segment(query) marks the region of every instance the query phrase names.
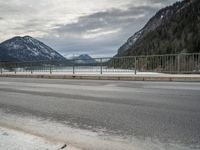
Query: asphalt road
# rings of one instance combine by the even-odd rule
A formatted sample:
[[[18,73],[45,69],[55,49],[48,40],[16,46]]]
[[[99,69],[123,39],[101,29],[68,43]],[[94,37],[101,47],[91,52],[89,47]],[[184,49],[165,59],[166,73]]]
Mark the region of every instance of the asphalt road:
[[[140,138],[144,138],[148,137],[158,139],[163,142],[167,142],[180,143],[188,145],[200,145],[200,83],[166,82],[133,82],[107,81],[73,80],[59,80],[37,79],[26,79],[0,78],[0,110],[27,115],[32,115],[55,120],[59,122],[68,122],[71,126],[75,126],[79,128],[92,130],[105,129],[111,134],[123,135],[127,136],[131,135]]]

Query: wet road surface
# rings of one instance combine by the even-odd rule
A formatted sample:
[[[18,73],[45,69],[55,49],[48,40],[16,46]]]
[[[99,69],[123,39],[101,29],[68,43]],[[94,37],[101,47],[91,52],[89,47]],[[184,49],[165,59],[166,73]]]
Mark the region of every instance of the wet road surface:
[[[180,143],[188,145],[200,145],[200,83],[168,82],[145,82],[113,81],[69,80],[28,79],[0,78],[0,110],[7,111],[17,114],[30,115],[51,119],[62,123],[66,123],[77,128],[86,129],[94,131],[101,129],[103,129],[110,134],[115,134],[121,136],[133,136],[139,138],[146,138],[159,139],[159,141],[164,142]]]

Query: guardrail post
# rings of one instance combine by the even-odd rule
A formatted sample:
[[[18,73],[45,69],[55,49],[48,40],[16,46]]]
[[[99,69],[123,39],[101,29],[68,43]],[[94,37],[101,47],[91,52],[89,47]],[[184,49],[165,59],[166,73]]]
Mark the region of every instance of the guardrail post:
[[[16,70],[17,68],[17,63],[14,70],[16,75],[17,72]]]
[[[32,69],[33,65],[31,63],[31,74],[33,74],[33,67]]]
[[[75,74],[75,60],[73,58],[73,74]]]
[[[3,68],[1,63],[1,75],[3,72]]]
[[[50,74],[52,74],[52,67],[50,63]]]
[[[102,64],[103,66],[102,62],[102,58],[100,58],[100,73],[103,74],[103,67]]]
[[[177,72],[180,73],[180,55],[178,54],[177,58],[178,56],[177,60],[178,58],[177,66],[178,64],[177,68]]]
[[[135,76],[137,73],[137,57],[135,57]]]

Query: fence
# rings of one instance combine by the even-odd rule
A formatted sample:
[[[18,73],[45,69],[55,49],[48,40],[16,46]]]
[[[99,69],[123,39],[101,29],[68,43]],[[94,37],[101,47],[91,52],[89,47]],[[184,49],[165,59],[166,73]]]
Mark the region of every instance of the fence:
[[[26,62],[0,62],[1,73],[29,73],[33,74],[34,73],[48,73],[52,74],[52,73],[87,74],[93,73],[93,74],[122,73],[136,74],[140,72],[145,72],[168,73],[200,73],[200,53],[194,53],[190,54],[184,54],[162,55],[140,56],[121,57],[86,59],[78,59],[62,61],[63,62],[57,61],[48,61]]]

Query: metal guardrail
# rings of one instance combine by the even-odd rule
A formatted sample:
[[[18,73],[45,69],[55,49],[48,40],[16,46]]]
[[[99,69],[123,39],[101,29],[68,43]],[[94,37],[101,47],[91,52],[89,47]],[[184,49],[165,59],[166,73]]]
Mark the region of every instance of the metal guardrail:
[[[63,61],[62,62],[58,61],[48,61],[26,62],[0,62],[0,72],[3,73],[32,73],[30,74],[37,73],[60,73],[81,74],[85,74],[92,73],[96,74],[113,73],[122,73],[137,74],[137,72],[146,72],[169,73],[200,73],[200,53],[194,53],[190,54],[186,53],[187,54],[179,54],[159,55],[139,56],[119,57],[105,58],[83,59],[78,59]]]

